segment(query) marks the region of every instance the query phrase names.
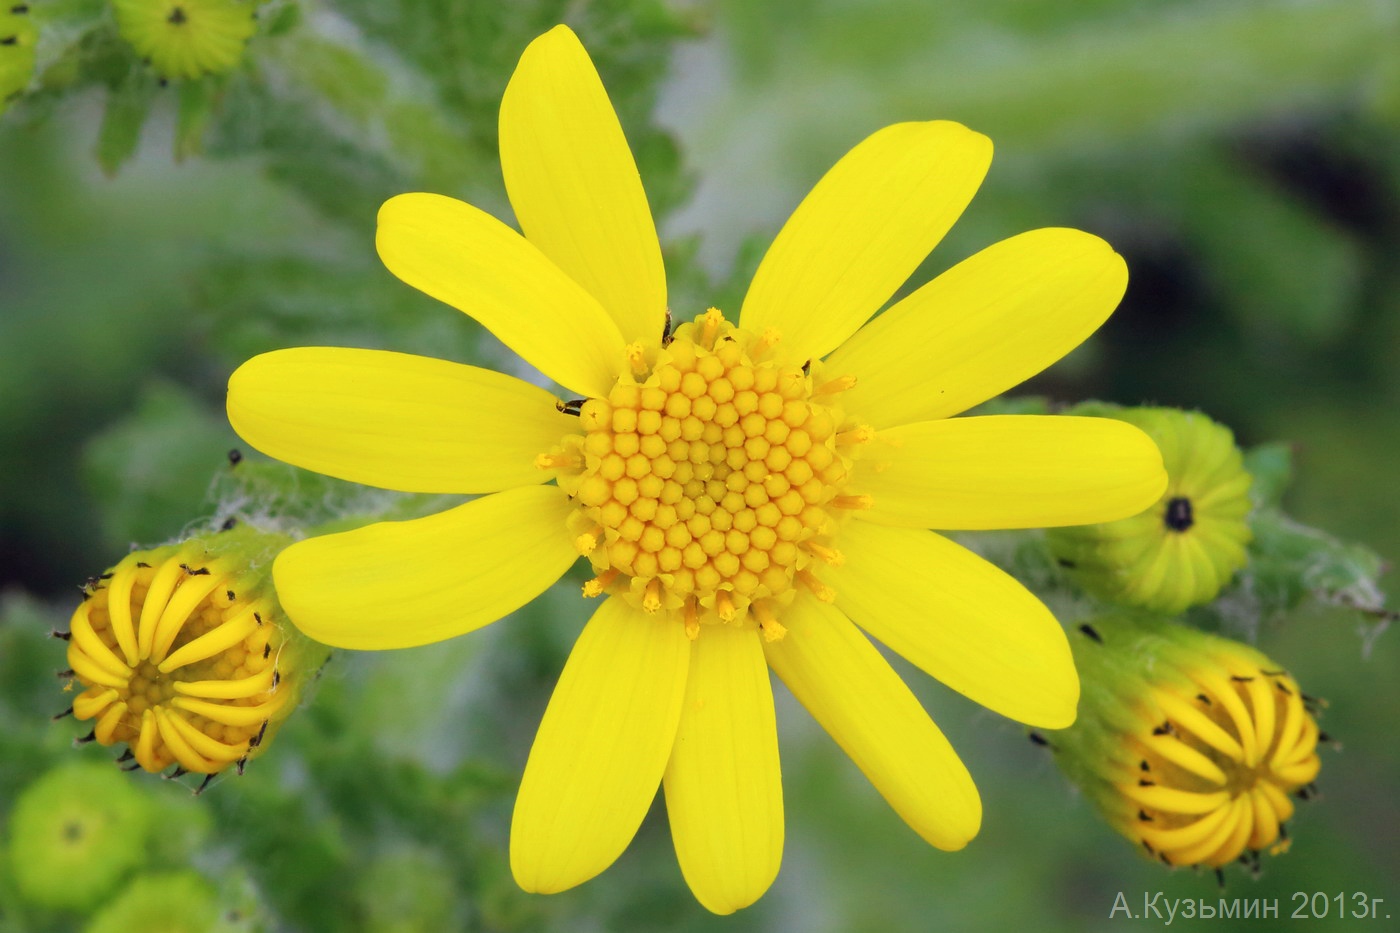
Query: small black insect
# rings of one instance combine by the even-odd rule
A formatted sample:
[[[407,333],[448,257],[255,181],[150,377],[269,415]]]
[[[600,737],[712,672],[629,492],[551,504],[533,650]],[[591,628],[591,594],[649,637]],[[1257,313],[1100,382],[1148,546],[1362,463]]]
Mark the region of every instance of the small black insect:
[[[1097,643],[1103,644],[1103,640],[1100,634],[1090,625],[1086,623],[1079,626],[1080,631]]]
[[[575,399],[567,401],[556,401],[556,406],[557,410],[566,415],[578,417],[581,413],[581,409],[586,400],[584,399]]]
[[[242,451],[237,448],[228,450],[227,457],[230,466],[237,466],[243,459]]]
[[[236,527],[237,523],[237,519],[233,517],[229,517],[221,524],[220,531],[229,531]]]
[[[191,576],[196,576],[209,575],[210,571],[207,567],[201,568],[192,568],[188,565],[183,563],[178,566]]]
[[[665,313],[665,319],[661,341],[662,348],[670,344],[673,338],[673,317],[669,307]]]

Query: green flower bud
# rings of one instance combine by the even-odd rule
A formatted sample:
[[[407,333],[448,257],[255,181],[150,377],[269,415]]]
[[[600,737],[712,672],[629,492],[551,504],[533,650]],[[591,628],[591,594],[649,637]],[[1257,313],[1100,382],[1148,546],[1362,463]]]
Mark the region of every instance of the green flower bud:
[[[231,71],[241,58],[246,41],[255,31],[254,4],[237,0],[112,0],[120,34],[165,78],[192,78]]]
[[[29,84],[35,69],[35,47],[37,31],[29,14],[29,4],[21,2],[9,2],[0,7],[0,114],[4,111],[12,100],[18,97]]]
[[[109,765],[75,761],[47,772],[19,794],[9,820],[9,862],[17,890],[24,899],[43,908],[86,911],[110,895],[119,883],[144,859],[151,825],[150,803]]]
[[[1050,743],[1061,768],[1092,799],[1113,828],[1167,865],[1222,866],[1236,860],[1256,864],[1261,851],[1280,852],[1288,847],[1285,823],[1295,812],[1290,793],[1306,798],[1320,767],[1317,745],[1321,736],[1308,698],[1286,672],[1256,649],[1154,616],[1126,614],[1095,618],[1071,641],[1082,686],[1078,720],[1071,728],[1053,734]]]
[[[302,636],[285,621],[270,580],[271,559],[290,539],[241,527],[150,550],[133,552],[92,584],[70,622],[68,661],[74,678],[84,689],[75,697],[71,711],[77,719],[96,721],[87,740],[130,746],[121,759],[153,773],[175,765],[178,771],[213,775],[260,754],[283,719],[295,708],[301,687],[316,673],[328,650]]]
[[[1211,601],[1247,561],[1251,480],[1230,430],[1199,413],[1166,408],[1120,408],[1099,403],[1074,408],[1073,413],[1118,418],[1141,428],[1158,444],[1169,479],[1166,491],[1157,503],[1137,516],[1104,524],[1049,529],[1046,539],[1055,558],[1083,588],[1102,599],[1170,614]]]
[[[195,872],[181,871],[145,875],[137,878],[115,899],[91,919],[83,933],[132,933],[137,930],[146,933],[208,933],[217,923],[220,911],[211,886]]]

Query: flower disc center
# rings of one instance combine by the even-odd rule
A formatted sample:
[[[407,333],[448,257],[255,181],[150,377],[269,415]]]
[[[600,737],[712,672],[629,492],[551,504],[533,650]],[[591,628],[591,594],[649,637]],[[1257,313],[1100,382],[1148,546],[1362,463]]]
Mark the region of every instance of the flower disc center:
[[[678,328],[668,343],[659,349],[628,348],[629,367],[605,397],[586,400],[579,412],[584,435],[573,438],[575,472],[559,480],[578,506],[570,522],[579,551],[590,559],[597,576],[585,586],[585,594],[618,593],[646,611],[680,610],[693,638],[702,622],[744,624],[749,617],[772,639],[782,635],[771,609],[791,600],[797,580],[830,599],[830,591],[806,570],[812,560],[840,561],[831,543],[837,510],[857,506],[839,495],[851,471],[848,447],[862,439],[842,430],[843,415],[833,397],[854,383],[844,378],[814,387],[813,364],[791,363],[773,352],[779,338],[773,331],[756,337],[729,324],[715,309]]]

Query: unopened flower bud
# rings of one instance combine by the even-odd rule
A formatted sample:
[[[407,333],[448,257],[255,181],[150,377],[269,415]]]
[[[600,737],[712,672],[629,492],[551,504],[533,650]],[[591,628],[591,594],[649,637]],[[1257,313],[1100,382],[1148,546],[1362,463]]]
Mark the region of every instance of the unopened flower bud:
[[[1316,705],[1281,667],[1253,648],[1156,617],[1125,615],[1096,618],[1071,639],[1083,690],[1076,725],[1049,738],[1061,768],[1093,799],[1112,827],[1165,864],[1219,868],[1237,859],[1255,865],[1262,850],[1276,854],[1288,847],[1285,824],[1295,811],[1291,794],[1306,799],[1320,767]]]
[[[88,738],[104,745],[127,744],[122,760],[153,773],[176,765],[180,771],[212,775],[261,753],[281,720],[295,707],[300,689],[324,660],[326,649],[303,638],[285,620],[271,583],[270,560],[289,539],[243,527],[131,554],[91,584],[70,622],[68,661],[74,679],[84,688],[73,701],[72,715],[95,723]]]
[[[88,762],[70,762],[47,772],[19,793],[8,821],[8,859],[18,893],[28,902],[47,909],[85,911],[110,895],[118,885],[144,859],[153,816],[147,799],[109,766]]]
[[[120,33],[161,76],[168,78],[196,78],[205,74],[229,72],[241,59],[246,41],[255,32],[254,3],[237,0],[112,0]]]
[[[213,931],[218,923],[220,911],[212,886],[196,873],[187,870],[149,874],[136,878],[109,904],[96,914],[85,929],[85,933],[131,933],[135,931]]]
[[[4,111],[11,100],[19,96],[29,84],[35,69],[35,47],[37,32],[33,24],[28,3],[11,2],[0,6],[0,112]]]
[[[1092,403],[1075,409],[1074,414],[1106,416],[1129,422],[1145,431],[1158,444],[1169,479],[1166,491],[1156,504],[1136,516],[1108,523],[1049,529],[1046,538],[1052,552],[1074,581],[1096,596],[1118,603],[1171,614],[1211,601],[1247,561],[1251,480],[1230,430],[1199,413],[1167,408],[1126,408]]]

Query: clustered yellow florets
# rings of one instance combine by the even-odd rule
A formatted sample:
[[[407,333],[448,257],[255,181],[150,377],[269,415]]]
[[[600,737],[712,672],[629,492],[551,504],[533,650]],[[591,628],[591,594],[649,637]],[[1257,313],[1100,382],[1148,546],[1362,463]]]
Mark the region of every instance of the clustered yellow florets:
[[[681,325],[666,345],[656,350],[629,347],[629,367],[605,398],[588,399],[578,408],[582,430],[539,461],[542,467],[562,468],[560,484],[578,504],[570,523],[580,553],[589,558],[597,576],[584,587],[585,596],[617,593],[647,611],[678,610],[692,638],[703,621],[740,625],[751,619],[771,640],[784,634],[774,609],[791,601],[797,581],[828,601],[834,594],[809,569],[814,560],[835,564],[842,560],[833,543],[841,510],[864,506],[863,498],[842,496],[855,447],[870,435],[869,429],[848,429],[835,397],[854,380],[818,381],[816,363],[792,364],[773,352],[780,338],[772,331],[756,337],[731,325],[713,308],[693,322]]]
[[[127,742],[137,765],[153,773],[177,764],[183,771],[212,774],[244,760],[259,747],[268,724],[284,706],[291,692],[279,682],[278,657],[284,636],[275,602],[251,581],[238,578],[229,559],[208,559],[202,548],[189,545],[132,553],[92,587],[71,618],[68,655],[73,677],[85,688],[74,700],[72,714],[79,720],[96,720],[91,737],[105,746]]]
[[[1204,663],[1192,671],[1189,689],[1163,682],[1147,698],[1146,715],[1154,724],[1131,739],[1139,758],[1137,771],[1120,778],[1119,791],[1139,807],[1130,833],[1167,864],[1223,866],[1247,851],[1257,852],[1276,843],[1295,808],[1288,795],[1306,786],[1317,776],[1321,764],[1317,752],[1319,730],[1295,681],[1281,670],[1269,670],[1230,656],[1215,664]]]

